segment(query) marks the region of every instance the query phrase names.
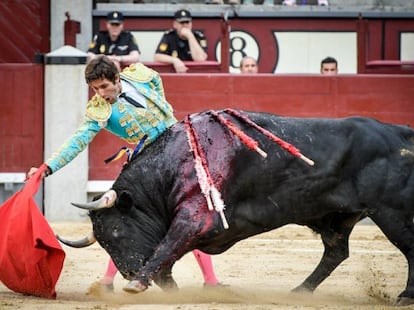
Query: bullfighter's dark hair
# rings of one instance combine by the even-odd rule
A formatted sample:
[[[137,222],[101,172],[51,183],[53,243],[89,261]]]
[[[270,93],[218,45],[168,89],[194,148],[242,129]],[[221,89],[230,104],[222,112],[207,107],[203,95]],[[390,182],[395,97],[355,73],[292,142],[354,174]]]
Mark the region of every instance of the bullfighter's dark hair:
[[[115,84],[116,75],[119,74],[118,68],[116,66],[113,61],[104,55],[98,55],[90,61],[87,65],[85,69],[85,79],[87,84],[89,84],[93,81],[100,79],[107,79]]]

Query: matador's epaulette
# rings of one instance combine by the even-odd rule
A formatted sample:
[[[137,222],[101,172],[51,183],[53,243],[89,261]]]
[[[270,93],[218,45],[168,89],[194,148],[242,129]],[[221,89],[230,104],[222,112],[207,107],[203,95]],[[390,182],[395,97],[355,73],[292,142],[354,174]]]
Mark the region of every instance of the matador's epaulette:
[[[142,83],[146,83],[150,82],[157,73],[153,70],[147,67],[141,63],[136,63],[130,65],[121,72],[120,75],[123,76],[128,79],[138,82]]]
[[[104,122],[108,120],[112,112],[112,109],[110,105],[105,99],[98,95],[94,95],[90,100],[87,105],[86,108],[86,116],[96,121],[100,122]]]

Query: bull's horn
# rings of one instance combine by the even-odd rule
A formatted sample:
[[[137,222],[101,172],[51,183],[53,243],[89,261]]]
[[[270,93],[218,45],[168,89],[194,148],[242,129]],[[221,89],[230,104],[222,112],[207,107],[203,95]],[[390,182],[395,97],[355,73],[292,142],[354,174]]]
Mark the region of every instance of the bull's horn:
[[[113,190],[109,190],[99,199],[98,200],[86,203],[72,203],[72,205],[76,206],[76,207],[88,210],[96,210],[104,208],[109,208],[113,206],[117,197],[117,193]]]
[[[73,241],[64,239],[57,235],[56,236],[57,239],[64,244],[75,248],[81,248],[89,246],[96,242],[96,239],[93,232],[90,232],[89,234],[82,239],[80,240]]]

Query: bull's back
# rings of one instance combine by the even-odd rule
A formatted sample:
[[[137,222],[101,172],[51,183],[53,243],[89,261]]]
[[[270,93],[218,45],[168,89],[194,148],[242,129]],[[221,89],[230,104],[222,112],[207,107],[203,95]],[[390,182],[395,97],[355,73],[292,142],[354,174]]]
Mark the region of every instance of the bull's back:
[[[252,139],[267,153],[267,157],[263,158],[244,143],[229,128],[210,113],[206,112],[193,115],[189,123],[199,150],[199,154],[205,161],[206,166],[213,182],[220,191],[227,206],[227,211],[244,206],[249,213],[251,208],[262,206],[261,214],[264,221],[274,221],[269,213],[273,212],[276,204],[281,211],[289,214],[288,218],[284,217],[287,222],[295,220],[289,211],[292,206],[302,205],[302,209],[298,217],[311,215],[321,203],[327,203],[327,212],[338,203],[347,206],[358,204],[362,198],[368,201],[376,195],[380,187],[380,181],[385,182],[387,175],[383,172],[389,170],[387,166],[395,162],[411,169],[413,164],[402,164],[407,159],[412,161],[412,155],[401,159],[401,151],[405,149],[407,154],[414,153],[412,139],[414,132],[408,127],[385,124],[369,118],[357,117],[331,119],[327,118],[295,118],[278,116],[266,113],[241,112],[254,122],[299,150],[304,155],[315,162],[315,166],[310,166],[270,139],[246,122],[221,111],[219,113]],[[137,165],[145,165],[145,171],[163,171],[147,178],[158,178],[156,182],[151,182],[169,192],[173,205],[186,199],[189,193],[199,192],[199,181],[195,172],[194,149],[196,145],[192,145],[184,122],[180,122],[172,127],[139,156]],[[365,190],[368,185],[372,187],[372,191]],[[358,197],[360,188],[362,197]],[[333,202],[328,205],[329,198]]]
[[[407,127],[382,123],[370,118],[356,117],[338,119],[292,118],[260,113],[247,113],[250,119],[286,142],[299,149],[301,153],[314,161],[316,165],[310,166],[251,127],[236,119],[229,118],[245,133],[252,137],[267,154],[267,159],[263,158],[223,129],[222,135],[229,144],[229,148],[216,148],[226,152],[225,156],[208,157],[208,164],[219,185],[229,212],[236,212],[238,220],[245,217],[247,223],[253,219],[267,227],[276,227],[287,223],[298,222],[316,215],[321,216],[335,211],[365,212],[367,208],[377,208],[382,201],[389,200],[386,193],[398,193],[398,189],[390,180],[399,180],[403,183],[408,180],[401,180],[400,172],[405,169],[413,171],[413,130]],[[222,164],[217,166],[217,158],[226,158],[227,166]],[[205,149],[215,149],[214,142]],[[410,185],[410,195],[414,198],[412,193],[414,186]]]

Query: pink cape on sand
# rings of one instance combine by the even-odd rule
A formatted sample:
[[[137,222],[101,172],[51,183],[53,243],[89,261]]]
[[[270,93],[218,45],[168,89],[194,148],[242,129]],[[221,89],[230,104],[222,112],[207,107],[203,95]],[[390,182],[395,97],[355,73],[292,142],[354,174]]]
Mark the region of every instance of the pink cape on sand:
[[[56,298],[55,286],[62,270],[65,254],[54,233],[46,220],[39,210],[33,197],[37,192],[42,179],[41,174],[47,169],[44,163],[35,174],[28,180],[23,188],[0,206],[0,281],[4,283],[10,290],[20,293],[48,298]]]

